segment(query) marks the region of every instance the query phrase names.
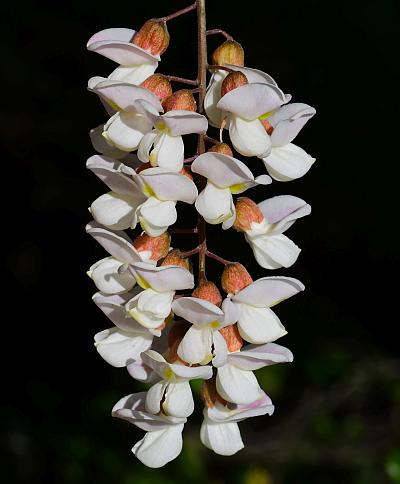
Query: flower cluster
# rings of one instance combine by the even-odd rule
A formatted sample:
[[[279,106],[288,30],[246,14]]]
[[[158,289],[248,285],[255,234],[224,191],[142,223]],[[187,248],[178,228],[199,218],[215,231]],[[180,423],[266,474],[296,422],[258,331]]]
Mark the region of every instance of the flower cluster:
[[[284,93],[268,74],[244,66],[244,50],[222,30],[227,39],[212,54],[211,76],[207,89],[204,83],[207,60],[205,52],[199,52],[199,77],[195,81],[154,73],[169,42],[167,21],[191,10],[203,11],[204,0],[199,0],[191,6],[167,17],[147,21],[138,32],[127,28],[105,29],[89,39],[87,48],[115,62],[117,66],[108,77],[92,77],[87,88],[99,97],[109,118],[90,132],[93,146],[98,153],[89,158],[86,165],[109,189],[94,201],[89,209],[93,219],[85,229],[109,255],[90,267],[88,273],[97,288],[92,300],[110,321],[112,326],[95,335],[95,347],[104,360],[114,367],[126,368],[132,378],[149,384],[148,391],[125,396],[115,404],[111,415],[127,420],[146,432],[131,450],[148,467],[161,467],[178,456],[182,447],[182,429],[195,407],[189,380],[203,379],[201,391],[204,408],[200,439],[205,446],[221,455],[232,455],[244,447],[237,423],[249,417],[274,413],[274,405],[260,387],[254,372],[266,366],[294,360],[290,350],[274,342],[287,332],[272,307],[305,289],[303,284],[295,278],[276,276],[263,277],[254,281],[242,263],[228,261],[208,250],[205,237],[206,223],[242,232],[260,266],[270,270],[292,266],[301,250],[284,234],[296,220],[310,213],[311,207],[300,198],[290,195],[276,196],[257,203],[247,197],[236,197],[252,187],[299,178],[309,170],[314,159],[292,141],[316,110],[303,103],[289,103],[291,96]],[[186,231],[199,234],[199,245],[187,253],[171,247],[172,226],[177,220],[177,202],[194,204],[200,219],[197,228]],[[205,261],[208,256],[224,264],[219,287],[205,277]],[[268,173],[256,178],[240,156],[261,158]],[[185,159],[184,136],[198,134],[198,150],[194,156]],[[193,89],[172,90],[171,81],[195,85]],[[206,135],[209,129],[220,129],[220,141]],[[231,144],[237,154],[221,139],[228,130]],[[199,259],[199,269],[194,271],[191,258],[196,254]],[[199,21],[200,36],[206,37],[205,27]]]

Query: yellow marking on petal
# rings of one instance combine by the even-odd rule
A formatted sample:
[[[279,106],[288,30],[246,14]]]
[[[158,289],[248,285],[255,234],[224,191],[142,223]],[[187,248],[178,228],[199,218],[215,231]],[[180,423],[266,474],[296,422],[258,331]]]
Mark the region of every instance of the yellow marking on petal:
[[[159,153],[155,151],[157,150],[152,150],[149,157],[149,160],[152,166],[157,166],[157,154]]]
[[[169,366],[164,372],[164,379],[169,380],[173,378],[174,377],[174,373],[172,369]]]
[[[86,271],[86,275],[90,277],[91,279],[92,275],[92,271],[88,270],[90,271]]]
[[[146,183],[143,186],[143,193],[148,197],[156,197],[156,195],[154,191],[151,187],[151,186]]]
[[[213,321],[209,323],[209,327],[213,329],[218,329],[220,326],[220,322],[216,320],[214,321]]]
[[[265,113],[258,117],[260,118],[257,119],[261,120],[264,120],[271,116],[274,112],[275,111],[270,111]]]
[[[278,304],[286,299],[287,298],[281,298],[283,299],[279,299],[274,302],[269,306],[270,308]]]
[[[113,101],[108,99],[106,101],[111,107],[117,111],[122,111],[122,108],[117,104]]]
[[[149,283],[141,276],[135,272],[135,278],[139,286],[143,288],[144,289],[148,289],[151,287]]]
[[[155,128],[159,131],[166,131],[169,129],[164,121],[160,121],[155,124]]]
[[[200,362],[200,365],[205,365],[207,364],[213,359],[214,355],[210,353]]]
[[[93,215],[92,210],[92,208],[90,207],[88,207],[88,210],[91,215]]]
[[[246,187],[246,183],[237,183],[239,184],[234,184],[229,187],[231,192],[231,193],[236,194],[242,192]]]

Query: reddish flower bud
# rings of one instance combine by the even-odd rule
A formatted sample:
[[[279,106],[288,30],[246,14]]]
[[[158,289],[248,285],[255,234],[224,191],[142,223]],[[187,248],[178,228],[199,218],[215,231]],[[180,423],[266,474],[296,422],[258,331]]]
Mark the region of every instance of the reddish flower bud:
[[[239,333],[238,329],[237,324],[236,324],[222,328],[219,330],[221,334],[224,338],[226,342],[227,346],[229,352],[237,351],[241,349],[243,345],[243,340]]]
[[[167,97],[171,96],[173,92],[171,84],[169,80],[164,76],[160,74],[153,74],[144,81],[142,82],[141,86],[147,89],[157,96],[162,103]]]
[[[154,55],[162,55],[168,47],[170,38],[167,28],[166,23],[155,19],[150,19],[145,23],[132,39],[132,43],[138,46]]]
[[[229,92],[241,86],[248,84],[248,81],[246,76],[241,72],[237,71],[238,72],[232,72],[228,74],[222,83],[221,88],[221,97],[228,93]]]
[[[179,345],[187,331],[191,326],[191,324],[183,321],[178,321],[180,322],[176,322],[172,325],[168,335],[168,361],[171,363],[179,362],[184,364],[186,367],[190,365],[187,363],[178,356],[177,352]]]
[[[219,65],[224,66],[225,64],[229,64],[239,66],[244,66],[244,51],[241,45],[237,42],[233,40],[227,40],[215,49],[212,55],[212,61],[214,65]]]
[[[190,270],[190,263],[188,258],[185,258],[181,257],[179,249],[175,249],[171,251],[170,251],[163,261],[162,260],[161,266],[163,266],[174,265],[182,267],[188,270]]]
[[[202,281],[198,286],[192,293],[192,296],[208,301],[217,306],[220,306],[222,302],[222,297],[220,292],[216,285],[212,282],[208,281]]]
[[[177,91],[164,100],[162,104],[165,112],[173,110],[186,110],[196,112],[197,106],[194,96],[190,91],[191,90],[183,89]]]
[[[215,376],[213,378],[204,381],[201,387],[200,395],[205,405],[209,408],[213,408],[216,402],[218,401],[224,405],[227,403],[218,393],[216,387],[216,381]]]
[[[274,128],[273,127],[268,121],[267,119],[260,119],[261,122],[264,128],[268,135],[271,135],[273,131]]]
[[[143,232],[143,233],[134,239],[133,244],[138,252],[142,252],[149,251],[151,254],[150,259],[156,261],[166,256],[168,253],[170,246],[170,242],[171,238],[169,233],[167,232],[155,237],[152,237]]]
[[[223,272],[221,279],[222,287],[226,293],[235,294],[253,282],[252,278],[246,269],[242,264],[238,263],[232,263],[226,265]]]
[[[255,202],[250,199],[246,197],[242,197],[237,200],[235,204],[236,210],[236,219],[233,225],[233,228],[240,232],[244,232],[251,229],[251,222],[260,223],[265,219],[261,211]]]
[[[233,156],[233,153],[230,147],[225,143],[222,143],[215,145],[207,151],[210,152],[214,152],[219,153],[230,156]]]
[[[193,177],[191,173],[190,167],[186,166],[184,166],[180,171],[179,173],[184,176],[185,176],[191,180],[193,180]]]

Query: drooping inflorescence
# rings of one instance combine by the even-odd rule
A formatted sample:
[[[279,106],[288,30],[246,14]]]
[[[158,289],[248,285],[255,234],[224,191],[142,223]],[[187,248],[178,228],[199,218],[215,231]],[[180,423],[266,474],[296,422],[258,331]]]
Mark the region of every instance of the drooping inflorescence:
[[[201,394],[204,405],[204,417],[199,437],[205,446],[221,455],[232,455],[244,447],[237,422],[250,417],[273,413],[274,405],[259,385],[254,371],[268,365],[293,361],[293,355],[288,349],[273,342],[287,333],[272,307],[303,290],[303,284],[295,278],[271,275],[254,281],[246,268],[239,262],[231,262],[209,251],[206,241],[206,223],[243,233],[261,267],[271,270],[290,267],[298,258],[300,248],[284,234],[297,219],[309,214],[312,209],[304,200],[291,195],[274,196],[257,203],[242,194],[253,186],[262,185],[267,195],[269,183],[298,179],[308,171],[315,160],[292,141],[316,110],[303,103],[290,103],[291,96],[282,91],[272,77],[261,71],[244,66],[244,48],[220,29],[205,31],[205,0],[197,0],[194,4],[166,17],[148,20],[138,32],[127,28],[113,28],[100,31],[89,40],[87,48],[116,62],[117,66],[107,78],[96,76],[89,80],[88,89],[99,96],[106,110],[104,122],[90,133],[93,146],[98,153],[89,158],[87,166],[109,189],[89,207],[94,220],[85,228],[109,255],[92,265],[88,273],[98,289],[92,300],[111,321],[112,327],[95,334],[95,345],[100,355],[114,367],[127,368],[130,376],[149,385],[148,391],[129,395],[118,401],[112,410],[113,416],[127,420],[147,432],[131,451],[148,467],[161,467],[178,456],[182,447],[182,429],[195,407],[189,380],[203,379]],[[154,73],[169,42],[167,21],[194,10],[198,13],[198,74],[195,80]],[[176,202],[193,203],[200,217],[197,227],[184,229],[170,228],[177,220]],[[223,265],[220,288],[206,277],[206,258],[215,259]],[[175,245],[180,233],[198,234],[198,246],[184,253]],[[216,33],[227,38],[211,55],[212,64],[207,63],[206,37]],[[255,178],[244,159],[250,157],[260,157],[268,173]],[[184,136],[198,134],[197,152],[185,159]],[[219,141],[208,133],[219,129]],[[175,84],[186,84],[185,89],[172,89]],[[193,257],[198,257],[198,269],[193,269]],[[207,71],[211,78],[206,86]]]

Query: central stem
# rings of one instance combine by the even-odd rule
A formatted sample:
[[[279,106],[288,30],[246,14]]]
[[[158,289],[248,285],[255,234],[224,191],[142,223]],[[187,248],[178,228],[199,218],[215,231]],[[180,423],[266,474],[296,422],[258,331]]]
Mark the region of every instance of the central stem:
[[[206,92],[207,57],[206,30],[206,19],[205,0],[197,0],[198,43],[198,72],[197,77],[199,89],[199,101],[198,112],[202,114],[204,111],[204,100]],[[199,268],[198,283],[206,279],[205,274],[205,265],[207,248],[206,243],[206,224],[204,219],[199,214],[197,227],[198,229],[199,253]],[[198,147],[197,151],[199,155],[205,152],[205,134],[199,134],[198,141]],[[204,189],[206,182],[205,178],[200,177],[199,187],[199,192]]]

